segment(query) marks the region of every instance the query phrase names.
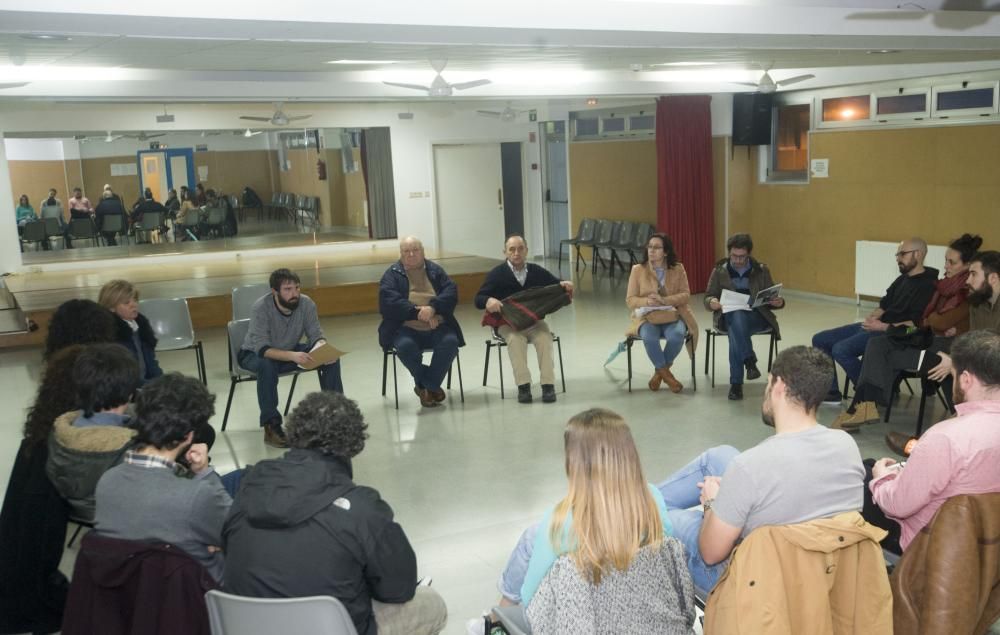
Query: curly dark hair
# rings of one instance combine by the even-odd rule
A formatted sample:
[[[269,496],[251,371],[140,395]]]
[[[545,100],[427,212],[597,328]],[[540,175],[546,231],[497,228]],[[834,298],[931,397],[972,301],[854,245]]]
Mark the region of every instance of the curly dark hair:
[[[665,233],[658,232],[651,235],[646,244],[647,250],[650,243],[653,239],[659,239],[663,245],[664,251],[665,264],[668,269],[675,267],[678,263],[677,255],[671,240]],[[648,263],[648,251],[647,251],[642,262],[644,264]]]
[[[73,371],[73,379],[76,386],[78,399],[77,406],[87,418],[99,411],[106,410],[127,404],[140,385],[139,367],[135,356],[121,344],[98,343],[87,346],[83,353],[76,360]]]
[[[49,322],[43,358],[47,360],[56,352],[65,347],[76,344],[102,343],[113,342],[117,340],[117,323],[115,315],[95,302],[83,299],[74,299],[65,302],[58,307]]]
[[[280,291],[281,286],[286,282],[293,282],[297,285],[301,285],[299,276],[294,272],[286,268],[281,268],[272,272],[269,277],[269,284],[270,288],[276,291]]]
[[[289,416],[285,426],[288,443],[293,448],[318,450],[323,454],[349,458],[356,456],[364,449],[365,441],[369,436],[366,431],[368,427],[356,403],[339,393],[328,391],[319,391],[307,395],[295,408]]]
[[[173,372],[161,376],[144,385],[136,400],[136,414],[132,427],[137,430],[135,441],[138,446],[152,446],[158,449],[172,449],[177,447],[188,433],[205,425],[214,413],[215,396],[197,379]]]
[[[829,390],[835,371],[833,359],[826,353],[816,348],[799,345],[781,351],[774,360],[770,373],[773,378],[781,378],[786,386],[789,399],[796,402],[808,412],[814,412],[823,401]]]
[[[73,345],[62,348],[49,358],[40,383],[34,404],[29,410],[24,427],[24,435],[27,451],[46,441],[57,417],[76,408],[77,392],[73,377],[73,372],[76,361],[84,351],[86,347],[82,345]]]

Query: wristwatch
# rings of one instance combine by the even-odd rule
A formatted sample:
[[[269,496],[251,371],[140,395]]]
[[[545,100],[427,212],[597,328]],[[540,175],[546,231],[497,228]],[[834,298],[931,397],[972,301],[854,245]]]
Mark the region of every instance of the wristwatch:
[[[703,506],[703,515],[712,509],[712,504],[713,504],[715,499],[711,498],[704,501]]]

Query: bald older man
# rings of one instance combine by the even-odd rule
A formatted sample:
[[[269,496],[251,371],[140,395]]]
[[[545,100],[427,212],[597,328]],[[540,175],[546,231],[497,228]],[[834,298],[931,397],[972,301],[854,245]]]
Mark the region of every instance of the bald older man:
[[[863,322],[850,324],[814,334],[812,341],[813,346],[827,352],[844,370],[853,383],[857,384],[862,364],[860,357],[864,352],[870,337],[883,335],[889,327],[906,322],[917,324],[921,322],[924,309],[934,294],[938,271],[923,264],[927,251],[927,243],[919,237],[900,242],[895,258],[900,274],[889,287],[876,308]],[[831,387],[824,404],[841,405],[842,397],[835,373]]]
[[[395,348],[398,357],[414,378],[415,390],[423,407],[437,407],[446,397],[442,384],[460,346],[465,344],[460,326],[453,315],[458,299],[456,286],[441,266],[425,258],[423,245],[419,239],[409,236],[400,241],[400,260],[389,267],[380,280],[379,304],[382,321],[379,327],[379,343],[384,350]],[[430,365],[424,364],[422,352],[426,350],[433,350]]]

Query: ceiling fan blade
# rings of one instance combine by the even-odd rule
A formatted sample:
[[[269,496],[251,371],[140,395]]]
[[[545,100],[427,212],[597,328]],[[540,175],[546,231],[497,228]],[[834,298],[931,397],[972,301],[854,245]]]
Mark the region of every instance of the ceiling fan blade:
[[[149,134],[145,135],[144,139],[150,139],[159,137],[166,136],[166,133],[161,133],[157,134]]]
[[[286,116],[286,120],[289,121],[294,121],[306,119],[310,118],[313,115],[303,115],[299,116]]]
[[[493,117],[498,118],[502,116],[502,112],[493,111],[477,110],[477,113],[483,116]]]
[[[728,82],[736,85],[747,86],[755,88],[755,89],[758,88],[759,84],[755,82]]]
[[[271,117],[244,116],[239,116],[240,119],[256,121],[267,122],[271,121]]]
[[[382,83],[386,85],[391,86],[409,89],[417,90],[421,90],[427,92],[431,91],[429,86],[413,84],[384,81]]]
[[[467,82],[463,82],[455,83],[451,84],[451,88],[455,90],[463,90],[483,85],[490,84],[492,80],[486,79],[480,79]]]
[[[901,10],[899,11],[868,11],[856,13],[851,13],[845,17],[849,20],[920,20],[927,16],[929,12],[923,11],[907,11]]]
[[[784,86],[795,83],[815,78],[815,75],[811,74],[806,74],[804,75],[796,76],[789,78],[775,81],[775,84],[779,86]]]
[[[11,83],[0,83],[0,89],[5,89],[22,87],[28,85],[29,82],[13,82]]]

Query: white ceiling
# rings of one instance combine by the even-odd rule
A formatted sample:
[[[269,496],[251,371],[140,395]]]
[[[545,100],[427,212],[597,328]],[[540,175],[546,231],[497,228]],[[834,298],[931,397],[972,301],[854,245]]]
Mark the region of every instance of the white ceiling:
[[[8,9],[6,0],[0,0],[0,82],[30,81],[27,87],[0,89],[0,100],[55,99],[186,101],[301,99],[308,100],[413,100],[421,94],[381,84],[382,80],[427,84],[435,76],[427,60],[449,60],[443,76],[453,83],[486,77],[493,83],[459,93],[455,97],[478,99],[579,97],[588,95],[645,96],[676,92],[727,92],[747,90],[732,82],[754,80],[769,66],[775,79],[813,72],[817,78],[794,86],[798,89],[1000,68],[1000,13],[988,10],[995,0],[919,0],[915,3],[892,0],[589,0],[509,0],[487,3],[461,1],[338,3],[298,0],[281,3],[175,0],[166,6],[91,0],[83,13],[78,2],[37,0],[30,11]],[[399,62],[380,66],[336,66],[325,63],[335,59],[373,59]],[[653,66],[673,62],[712,62],[698,67]],[[66,41],[30,39],[43,33],[69,36]]]

